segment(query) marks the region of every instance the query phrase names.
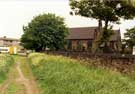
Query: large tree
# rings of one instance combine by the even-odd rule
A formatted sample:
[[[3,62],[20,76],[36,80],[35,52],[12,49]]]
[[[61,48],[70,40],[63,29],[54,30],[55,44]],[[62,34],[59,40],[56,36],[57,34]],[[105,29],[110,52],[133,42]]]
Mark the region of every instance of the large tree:
[[[105,36],[107,40],[104,40],[106,41],[104,42],[109,41],[109,36],[106,36],[102,34],[106,34],[108,35],[109,33],[107,32],[111,30],[110,29],[109,23],[118,23],[120,20],[120,18],[128,19],[132,19],[135,15],[135,7],[130,5],[131,4],[126,3],[126,1],[124,0],[70,0],[70,5],[72,10],[71,14],[73,14],[83,16],[89,18],[93,18],[98,20],[99,22],[99,32],[97,37],[93,46],[94,49],[92,50],[95,51],[97,49],[100,44],[99,40],[100,41]],[[102,22],[104,22],[104,29],[102,26]],[[111,34],[113,33],[110,33],[110,35]]]
[[[43,15],[39,15],[35,17],[34,18],[29,24],[28,22],[28,25],[23,27],[24,33],[22,36],[21,41],[23,46],[27,49],[35,50],[38,51],[45,50],[47,48],[54,50],[57,50],[62,48],[63,46],[64,48],[64,41],[65,43],[64,39],[68,33],[68,29],[65,24],[64,22],[64,18],[57,16],[54,14],[41,14]]]

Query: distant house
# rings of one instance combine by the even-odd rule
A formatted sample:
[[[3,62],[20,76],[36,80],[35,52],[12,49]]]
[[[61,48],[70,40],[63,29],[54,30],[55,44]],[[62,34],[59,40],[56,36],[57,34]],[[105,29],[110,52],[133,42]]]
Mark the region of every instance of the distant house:
[[[5,35],[4,37],[0,37],[0,53],[5,53],[16,54],[18,50],[17,48],[21,47],[20,46],[20,40],[18,39],[11,38],[7,38]]]
[[[8,38],[4,36],[5,37],[0,37],[0,47],[4,47],[15,46],[19,46],[20,40],[18,39],[12,38]]]
[[[69,34],[66,38],[68,41],[68,47],[66,47],[70,50],[74,50],[81,51],[83,50],[84,51],[91,50],[93,43],[97,35],[98,31],[98,27],[81,27],[77,28],[70,28],[69,33]],[[119,44],[121,43],[121,39],[120,30],[114,30],[114,34],[112,35],[108,44],[113,50],[118,50],[119,48]]]

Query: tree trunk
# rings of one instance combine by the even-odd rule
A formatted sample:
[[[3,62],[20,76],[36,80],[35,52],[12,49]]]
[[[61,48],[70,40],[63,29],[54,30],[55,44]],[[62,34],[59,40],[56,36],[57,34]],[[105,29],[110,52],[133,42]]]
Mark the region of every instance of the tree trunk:
[[[103,33],[104,32],[109,32],[107,31],[108,29],[108,20],[105,20],[105,25]],[[109,40],[105,40],[104,42],[106,47],[107,45],[108,47],[107,43]],[[103,35],[102,34],[102,36],[103,36]]]
[[[96,38],[95,38],[94,42],[92,46],[92,53],[96,53],[97,49],[98,50],[101,43],[100,41],[103,35],[104,29],[106,33],[107,29],[108,31],[108,22],[110,21],[106,20],[105,21],[105,26],[103,31],[102,28],[102,20],[99,20],[98,25],[98,31],[99,31]],[[107,45],[107,41],[103,42],[106,44],[104,45]]]
[[[131,4],[131,0],[128,0],[128,3]]]
[[[99,30],[100,33],[102,30],[102,20],[99,20],[99,26],[98,24]]]
[[[102,21],[103,20],[99,19],[98,24],[98,30],[96,38],[94,40],[92,47],[92,53],[96,53],[99,47],[99,41],[101,37],[102,33]]]
[[[105,29],[104,27],[105,31],[107,31],[108,27],[108,20],[105,20]]]

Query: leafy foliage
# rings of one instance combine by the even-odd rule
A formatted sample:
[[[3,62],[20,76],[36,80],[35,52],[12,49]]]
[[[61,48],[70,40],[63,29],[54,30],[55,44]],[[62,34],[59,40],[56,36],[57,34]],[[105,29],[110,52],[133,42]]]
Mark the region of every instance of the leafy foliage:
[[[70,4],[71,8],[73,11],[72,10],[71,14],[75,13],[76,15],[80,15],[86,17],[88,17],[98,19],[102,19],[100,20],[107,22],[105,21],[115,22],[119,21],[121,17],[125,18],[126,19],[133,18],[135,15],[135,7],[132,6],[126,3],[125,0],[102,0],[104,1],[100,0],[78,0],[80,1],[74,0],[70,0]]]
[[[111,39],[110,38],[114,33],[114,32],[111,28],[107,30],[106,31],[103,27],[103,34],[101,38],[101,42],[100,40],[101,43],[107,42]]]
[[[64,23],[64,19],[61,17],[57,16],[54,14],[42,14],[44,15],[39,15],[35,17],[34,18],[28,25],[23,27],[24,33],[22,36],[21,40],[22,44],[25,48],[38,51],[45,50],[46,48],[55,49],[57,50],[63,47],[65,42],[64,39],[68,33],[68,29]]]
[[[134,48],[132,47],[135,46],[135,27],[132,28],[127,30],[127,33],[125,33],[125,37],[126,39],[125,38],[126,45],[130,47],[130,48]]]
[[[80,64],[80,63],[84,63],[84,62],[76,60],[61,56],[46,55],[44,54],[34,53],[29,55],[29,58],[31,62],[30,64],[32,68],[32,70],[41,87],[42,91],[43,89],[43,94],[134,94],[135,92],[135,81],[133,80],[132,80],[126,76],[124,76],[119,73],[114,72],[105,70],[103,69],[91,67],[87,67]]]

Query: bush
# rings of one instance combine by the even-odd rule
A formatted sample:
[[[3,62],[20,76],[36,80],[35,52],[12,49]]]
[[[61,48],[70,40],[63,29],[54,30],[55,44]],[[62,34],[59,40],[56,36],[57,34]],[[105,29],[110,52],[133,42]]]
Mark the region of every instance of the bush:
[[[31,63],[30,64],[32,68],[32,70],[41,87],[43,91],[43,94],[135,94],[135,81],[130,79],[130,78],[119,73],[102,69],[91,67],[84,66],[79,63],[84,63],[81,61],[76,60],[61,56],[46,55],[42,54],[34,53],[35,54],[30,54],[29,59]],[[36,61],[36,65],[35,63]]]

